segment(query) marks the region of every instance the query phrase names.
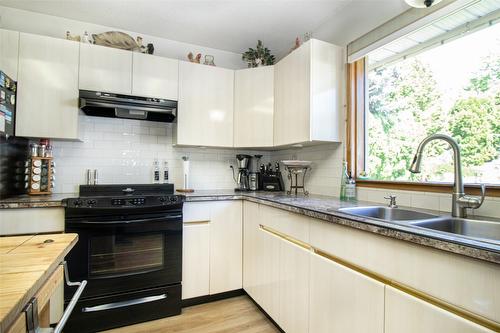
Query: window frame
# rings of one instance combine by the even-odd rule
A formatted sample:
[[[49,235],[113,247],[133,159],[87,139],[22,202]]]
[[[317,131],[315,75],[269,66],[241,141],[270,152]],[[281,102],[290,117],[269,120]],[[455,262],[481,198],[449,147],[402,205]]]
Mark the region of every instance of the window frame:
[[[359,179],[359,171],[364,170],[365,148],[365,115],[368,107],[366,71],[367,59],[364,57],[352,63],[347,63],[347,104],[346,127],[346,159],[348,166],[348,170],[355,176],[356,182],[359,187],[370,188],[379,188],[397,190],[440,193],[452,193],[453,183],[429,182],[424,183],[404,181],[390,181]],[[490,197],[500,197],[500,185],[492,184],[487,185],[486,195]],[[476,195],[480,194],[480,184],[464,184],[466,193]]]

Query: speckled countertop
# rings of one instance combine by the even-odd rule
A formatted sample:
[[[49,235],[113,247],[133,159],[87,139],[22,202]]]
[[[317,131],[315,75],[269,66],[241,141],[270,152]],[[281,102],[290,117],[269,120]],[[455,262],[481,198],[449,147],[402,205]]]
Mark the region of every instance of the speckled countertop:
[[[267,192],[248,192],[242,193],[229,190],[215,190],[211,191],[198,191],[186,194],[186,202],[224,200],[246,200],[286,210],[318,219],[398,239],[421,245],[430,247],[494,263],[500,264],[500,244],[492,242],[487,242],[454,234],[417,227],[404,222],[389,222],[372,218],[351,215],[339,211],[339,208],[359,206],[381,205],[373,202],[344,202],[335,197],[328,196],[312,195],[306,197],[302,196],[289,196],[283,193]],[[79,196],[78,194],[58,194],[50,196],[38,197],[23,196],[15,198],[0,200],[0,208],[56,207],[63,207],[62,199]],[[443,215],[440,212],[410,208],[408,209],[426,212],[436,215]]]

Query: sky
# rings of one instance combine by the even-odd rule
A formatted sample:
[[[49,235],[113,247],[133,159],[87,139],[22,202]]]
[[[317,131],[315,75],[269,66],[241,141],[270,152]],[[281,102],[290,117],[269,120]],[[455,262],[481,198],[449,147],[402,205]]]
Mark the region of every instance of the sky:
[[[463,91],[463,87],[467,85],[474,72],[478,71],[482,66],[482,59],[491,54],[497,54],[500,58],[500,24],[494,25],[453,41],[426,51],[415,57],[429,65],[440,88],[443,93],[445,107],[451,107],[451,105]]]

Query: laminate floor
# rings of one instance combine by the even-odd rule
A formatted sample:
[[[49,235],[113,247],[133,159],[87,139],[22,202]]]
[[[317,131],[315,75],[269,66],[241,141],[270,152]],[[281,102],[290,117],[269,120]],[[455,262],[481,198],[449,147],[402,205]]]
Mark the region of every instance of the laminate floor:
[[[107,331],[105,333],[143,333],[148,332],[171,333],[269,333],[278,333],[279,331],[254,304],[247,296],[239,296],[232,298],[223,300],[184,308],[181,315],[129,326]]]

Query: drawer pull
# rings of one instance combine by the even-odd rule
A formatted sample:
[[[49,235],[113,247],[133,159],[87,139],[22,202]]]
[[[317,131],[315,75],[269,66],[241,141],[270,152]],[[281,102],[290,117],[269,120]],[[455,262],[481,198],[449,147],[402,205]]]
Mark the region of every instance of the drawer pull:
[[[113,309],[125,307],[133,305],[142,304],[156,301],[168,298],[166,293],[161,295],[151,296],[145,297],[129,300],[117,302],[82,308],[82,312],[86,313],[93,312],[103,311]]]

